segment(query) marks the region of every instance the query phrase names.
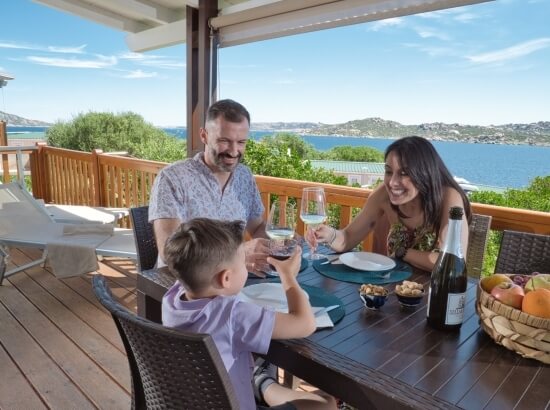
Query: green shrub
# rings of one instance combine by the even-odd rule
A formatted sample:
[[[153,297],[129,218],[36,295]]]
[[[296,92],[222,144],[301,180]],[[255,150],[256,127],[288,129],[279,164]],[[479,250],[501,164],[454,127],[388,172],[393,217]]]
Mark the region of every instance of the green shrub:
[[[95,149],[100,149],[106,152],[116,152],[123,151],[136,158],[168,162],[172,162],[186,157],[186,146],[185,141],[168,134],[145,121],[142,117],[134,113],[124,113],[116,114],[104,112],[90,112],[85,114],[80,114],[71,121],[67,122],[58,122],[46,131],[47,144],[51,146],[89,152]]]

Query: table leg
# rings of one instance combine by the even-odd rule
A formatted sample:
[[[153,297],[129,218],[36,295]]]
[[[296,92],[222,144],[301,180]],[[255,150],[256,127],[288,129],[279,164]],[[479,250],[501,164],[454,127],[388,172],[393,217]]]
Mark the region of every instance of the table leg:
[[[296,377],[291,373],[289,371],[283,370],[283,382],[284,386],[285,386],[292,389],[292,390],[296,390],[299,386],[300,382],[300,379]]]

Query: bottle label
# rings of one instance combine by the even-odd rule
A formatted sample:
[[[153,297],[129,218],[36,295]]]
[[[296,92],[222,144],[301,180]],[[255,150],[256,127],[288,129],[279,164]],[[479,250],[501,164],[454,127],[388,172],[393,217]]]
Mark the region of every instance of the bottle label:
[[[447,308],[445,320],[445,325],[452,325],[461,324],[463,321],[466,298],[465,293],[449,293],[447,300]]]

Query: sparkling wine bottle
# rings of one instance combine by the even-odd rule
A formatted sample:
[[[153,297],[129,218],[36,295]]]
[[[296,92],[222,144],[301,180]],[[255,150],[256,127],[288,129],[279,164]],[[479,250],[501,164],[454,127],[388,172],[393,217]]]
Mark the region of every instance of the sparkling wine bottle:
[[[467,271],[461,247],[461,230],[463,211],[462,207],[451,207],[449,213],[449,223],[445,242],[431,274],[427,312],[427,318],[428,324],[437,329],[444,330],[458,330],[462,324],[466,299],[465,295],[467,284]]]

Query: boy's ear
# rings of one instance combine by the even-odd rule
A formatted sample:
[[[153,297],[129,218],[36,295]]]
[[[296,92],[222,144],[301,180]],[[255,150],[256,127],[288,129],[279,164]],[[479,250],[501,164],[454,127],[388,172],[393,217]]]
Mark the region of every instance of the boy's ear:
[[[230,281],[230,276],[231,270],[229,269],[224,269],[216,274],[213,279],[214,280],[214,284],[216,287],[225,289],[225,288],[229,287]]]

